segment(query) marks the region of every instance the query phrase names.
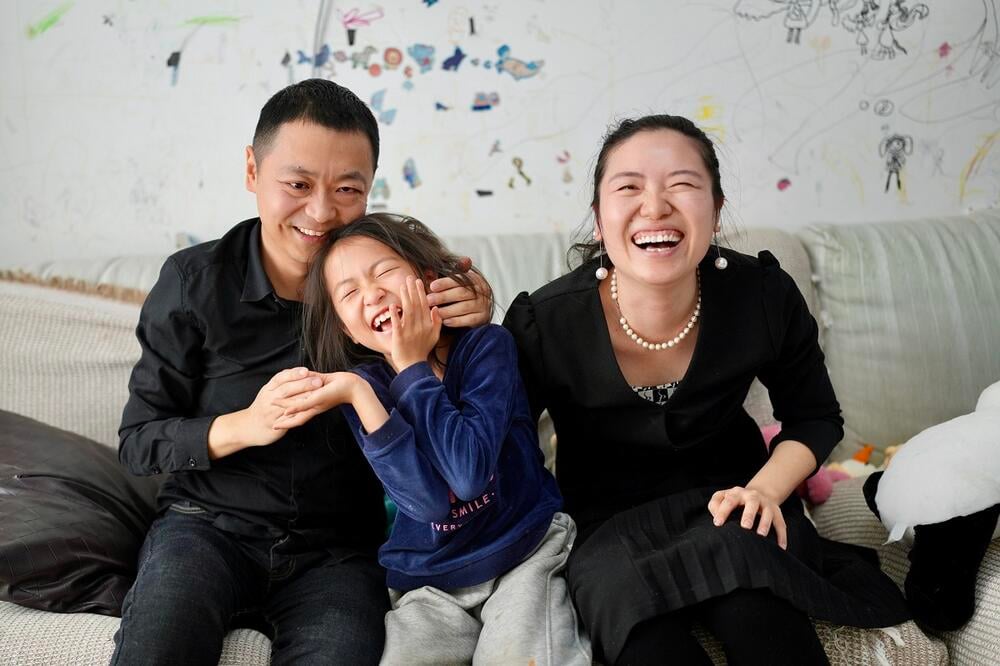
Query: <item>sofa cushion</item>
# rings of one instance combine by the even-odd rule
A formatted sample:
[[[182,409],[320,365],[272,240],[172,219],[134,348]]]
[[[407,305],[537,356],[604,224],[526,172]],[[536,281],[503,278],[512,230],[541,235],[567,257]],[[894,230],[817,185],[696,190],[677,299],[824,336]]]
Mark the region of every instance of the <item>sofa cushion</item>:
[[[141,352],[134,333],[140,306],[70,291],[0,280],[0,380],[0,409],[16,412],[77,433],[110,447],[117,447],[117,429],[128,393],[128,377]]]
[[[846,436],[833,458],[848,458],[865,442],[882,449],[901,443],[927,427],[972,411],[981,390],[1000,378],[1000,255],[1000,209],[960,217],[859,225],[821,225],[800,233],[818,276],[818,292],[824,325],[823,342],[831,377],[844,411]]]
[[[119,619],[87,613],[61,614],[49,613],[0,602],[0,662],[6,665],[27,666],[107,666],[114,651],[114,635],[119,625]],[[263,633],[243,628],[230,631],[224,639],[218,666],[267,666],[270,662],[271,642]]]
[[[887,531],[868,508],[862,490],[866,477],[857,477],[835,483],[830,500],[812,509],[812,516],[820,533],[827,538],[873,548],[878,552],[882,568],[900,587],[910,567],[907,546],[901,541],[886,543]],[[1000,540],[994,540],[986,552],[978,573],[975,596],[976,606],[972,618],[960,629],[942,634],[952,664],[980,664],[995,663],[1000,650]]]
[[[158,483],[152,479],[133,477],[121,467],[113,450],[85,438],[10,412],[0,411],[0,594],[0,599],[39,609],[66,612],[87,612],[112,615],[119,614],[122,602],[134,579],[138,552],[153,517]]]

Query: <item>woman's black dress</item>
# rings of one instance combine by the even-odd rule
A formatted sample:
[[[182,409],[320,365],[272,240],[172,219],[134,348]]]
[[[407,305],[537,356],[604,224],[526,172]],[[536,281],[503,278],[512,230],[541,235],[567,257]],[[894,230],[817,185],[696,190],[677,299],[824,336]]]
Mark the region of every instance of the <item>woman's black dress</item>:
[[[910,618],[900,591],[879,569],[875,552],[820,538],[794,495],[781,506],[788,530],[788,551],[778,548],[773,532],[766,538],[740,527],[740,509],[721,527],[714,526],[706,505],[715,490],[746,484],[769,457],[758,427],[741,406],[755,376],[767,387],[781,431],[771,446],[788,438],[805,443],[822,462],[843,436],[842,419],[817,340],[817,328],[796,285],[768,251],[756,258],[724,250],[730,266],[724,271],[715,270],[710,256],[701,263],[702,308],[698,336],[689,369],[663,407],[640,397],[626,381],[614,356],[594,273],[596,260],[530,294],[521,293],[509,309],[505,323],[518,342],[523,377],[535,415],[548,408],[558,436],[556,471],[568,511],[581,529],[566,572],[571,592],[598,655],[612,663],[637,622],[743,588],[766,588],[814,618],[859,627],[891,626]]]

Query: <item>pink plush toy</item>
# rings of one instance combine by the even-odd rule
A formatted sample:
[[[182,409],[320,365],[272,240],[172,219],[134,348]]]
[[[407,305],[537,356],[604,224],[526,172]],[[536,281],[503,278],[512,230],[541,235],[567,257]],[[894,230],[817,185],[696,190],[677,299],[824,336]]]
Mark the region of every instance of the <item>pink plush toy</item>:
[[[819,470],[799,486],[796,491],[798,495],[812,504],[821,504],[828,500],[832,493],[833,483],[851,477],[846,472],[821,466]],[[761,432],[768,449],[772,440],[781,431],[781,425],[776,423],[761,427]]]

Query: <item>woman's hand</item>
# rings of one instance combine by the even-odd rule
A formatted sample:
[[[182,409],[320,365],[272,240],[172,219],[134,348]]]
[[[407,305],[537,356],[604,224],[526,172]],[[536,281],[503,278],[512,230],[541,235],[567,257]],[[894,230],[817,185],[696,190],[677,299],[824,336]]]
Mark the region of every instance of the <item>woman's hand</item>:
[[[367,383],[359,376],[349,372],[337,372],[318,375],[323,384],[318,387],[310,387],[275,403],[284,408],[284,413],[274,422],[273,429],[286,430],[303,425],[318,414],[345,403],[352,403],[362,383]]]
[[[394,307],[390,308],[391,329],[392,335],[391,350],[392,364],[398,373],[416,363],[426,360],[439,339],[442,325],[442,320],[436,307],[432,308],[428,303],[428,298],[422,281],[408,276],[400,292],[401,309]]]
[[[778,501],[758,490],[736,486],[727,490],[720,490],[713,494],[707,507],[713,517],[715,526],[723,525],[735,508],[743,506],[741,527],[751,530],[757,521],[757,533],[762,536],[767,536],[773,525],[779,547],[787,549],[787,536],[786,525]],[[756,520],[759,513],[759,521]]]
[[[474,290],[464,287],[451,278],[439,278],[429,284],[428,305],[441,307],[439,314],[444,324],[452,328],[481,326],[489,323],[492,303],[492,294],[486,281],[477,273],[471,271],[472,261],[465,257],[458,266],[467,273],[474,284]]]

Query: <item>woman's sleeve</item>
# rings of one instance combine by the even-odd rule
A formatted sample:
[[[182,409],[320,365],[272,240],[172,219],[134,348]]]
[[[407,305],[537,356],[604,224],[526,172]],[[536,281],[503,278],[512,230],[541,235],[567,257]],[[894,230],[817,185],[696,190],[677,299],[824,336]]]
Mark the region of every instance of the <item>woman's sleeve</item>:
[[[774,358],[760,370],[759,379],[767,387],[776,419],[782,423],[781,432],[772,440],[771,451],[780,441],[793,440],[803,443],[813,452],[818,466],[823,463],[843,436],[843,419],[818,340],[818,327],[795,283],[770,253],[761,253],[762,268],[764,272],[763,303]]]
[[[512,335],[516,344],[520,374],[526,390],[533,418],[536,422],[547,406],[542,378],[545,377],[543,357],[534,306],[528,293],[522,291],[515,299],[507,311],[503,325]]]

